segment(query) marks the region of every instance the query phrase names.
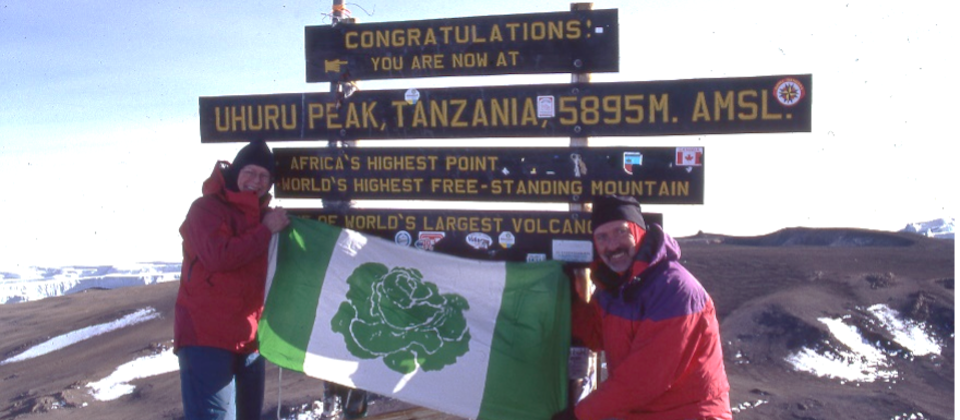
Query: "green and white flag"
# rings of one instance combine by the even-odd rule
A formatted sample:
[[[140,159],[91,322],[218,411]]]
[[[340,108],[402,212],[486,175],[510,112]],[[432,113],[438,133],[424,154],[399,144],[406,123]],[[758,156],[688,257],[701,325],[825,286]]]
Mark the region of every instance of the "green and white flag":
[[[507,263],[477,261],[403,247],[383,239],[305,219],[291,219],[291,226],[273,238],[265,306],[259,329],[260,351],[271,363],[321,379],[369,391],[428,408],[468,418],[490,420],[547,420],[567,405],[567,357],[569,345],[569,284],[559,262]]]

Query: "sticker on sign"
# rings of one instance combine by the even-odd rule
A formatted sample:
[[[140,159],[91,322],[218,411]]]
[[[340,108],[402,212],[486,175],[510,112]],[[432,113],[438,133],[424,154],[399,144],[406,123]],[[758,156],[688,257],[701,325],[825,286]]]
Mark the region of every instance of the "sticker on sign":
[[[560,261],[588,263],[593,260],[593,246],[590,241],[576,240],[554,240],[552,244],[552,259]]]

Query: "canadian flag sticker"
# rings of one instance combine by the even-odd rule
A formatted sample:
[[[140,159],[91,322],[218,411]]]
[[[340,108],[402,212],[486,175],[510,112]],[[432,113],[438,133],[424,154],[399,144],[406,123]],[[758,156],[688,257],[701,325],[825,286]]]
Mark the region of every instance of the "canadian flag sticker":
[[[703,147],[684,147],[676,149],[676,160],[675,164],[678,166],[701,166],[703,163]]]

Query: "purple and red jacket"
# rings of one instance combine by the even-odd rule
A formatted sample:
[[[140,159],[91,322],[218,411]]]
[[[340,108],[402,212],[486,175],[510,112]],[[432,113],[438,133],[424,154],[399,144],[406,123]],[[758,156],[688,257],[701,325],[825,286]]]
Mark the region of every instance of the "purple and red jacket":
[[[599,261],[595,261],[593,275],[598,287],[589,304],[573,299],[573,336],[595,351],[605,351],[609,377],[592,393],[576,405],[575,414],[578,420],[598,420],[614,418],[628,420],[642,420],[733,419],[729,403],[729,385],[724,368],[718,322],[713,301],[695,277],[679,263],[680,251],[678,244],[657,225],[649,225],[632,269],[619,278]]]
[[[237,192],[226,188],[223,172],[227,167],[225,162],[219,162],[203,185],[203,196],[194,201],[180,229],[183,240],[183,259],[180,285],[175,308],[174,341],[175,351],[187,346],[203,346],[219,348],[240,354],[248,354],[258,350],[256,335],[259,320],[262,313],[268,261],[268,248],[272,232],[260,221],[270,199],[269,194],[262,199],[252,192]]]

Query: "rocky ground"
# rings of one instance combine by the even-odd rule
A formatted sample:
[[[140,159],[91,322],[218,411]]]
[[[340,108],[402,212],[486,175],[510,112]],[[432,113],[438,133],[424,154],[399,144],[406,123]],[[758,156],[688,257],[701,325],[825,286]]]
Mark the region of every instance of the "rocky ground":
[[[731,398],[738,419],[954,419],[954,240],[929,239],[914,234],[842,229],[787,229],[770,235],[746,238],[704,234],[680,239],[684,264],[697,276],[715,300],[721,322],[726,367],[732,387]],[[145,307],[153,307],[160,316],[136,326],[113,331],[36,358],[0,365],[0,419],[181,419],[178,375],[174,372],[132,381],[136,391],[112,401],[95,400],[85,385],[111,374],[118,366],[137,357],[159,353],[171,345],[174,301],[178,283],[172,283],[114,290],[92,290],[73,295],[0,306],[0,360],[4,360],[50,338],[96,324],[110,322]],[[837,319],[856,328],[870,344],[887,355],[885,369],[896,374],[870,382],[823,377],[795,369],[786,358],[804,349],[842,359],[849,349],[832,334],[822,319]],[[311,403],[320,398],[321,386],[317,380],[269,365],[264,419],[284,418],[293,418],[297,412],[310,411]],[[940,344],[940,354],[918,356],[897,341],[869,309],[881,303],[925,328],[925,332]],[[412,408],[391,399],[377,399],[371,408],[372,415]]]

